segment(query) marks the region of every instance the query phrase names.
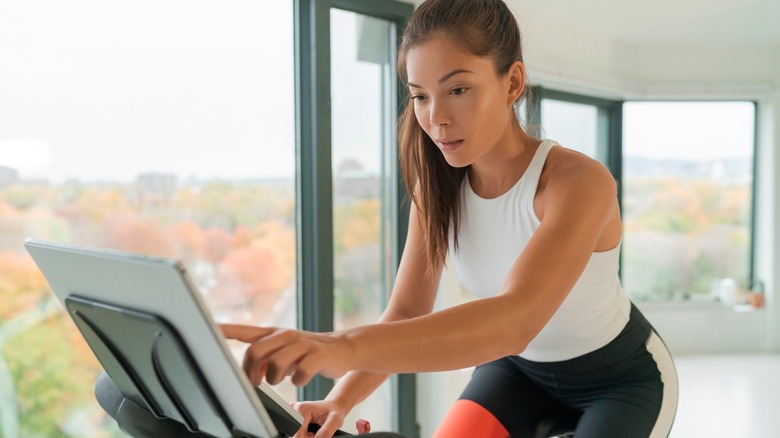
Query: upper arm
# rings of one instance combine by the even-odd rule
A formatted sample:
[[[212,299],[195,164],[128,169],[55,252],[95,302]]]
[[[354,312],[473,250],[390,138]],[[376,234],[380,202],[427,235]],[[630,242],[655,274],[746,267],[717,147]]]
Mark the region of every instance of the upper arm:
[[[416,205],[412,204],[410,210],[407,237],[389,303],[382,320],[394,320],[419,316],[430,313],[434,305],[443,267],[442,262],[429,273],[426,268],[427,264],[424,237],[420,224]]]
[[[544,212],[538,228],[511,268],[502,287],[501,294],[516,298],[522,321],[526,324],[529,343],[544,326],[558,308],[581,275],[602,236],[609,234],[614,235],[614,228],[620,224],[614,220],[619,213],[617,207],[616,186],[608,170],[599,163],[584,157],[566,158],[553,165],[549,172],[543,195]],[[617,245],[619,238],[618,232],[613,245]]]

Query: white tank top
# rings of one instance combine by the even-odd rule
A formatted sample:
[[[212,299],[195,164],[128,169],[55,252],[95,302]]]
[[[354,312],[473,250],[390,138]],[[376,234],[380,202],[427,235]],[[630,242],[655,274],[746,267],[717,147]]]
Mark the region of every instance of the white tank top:
[[[464,286],[479,299],[497,295],[510,269],[540,224],[533,207],[533,203],[541,173],[550,149],[558,143],[546,139],[538,148],[529,166],[517,183],[506,193],[496,198],[486,199],[474,193],[466,175],[461,190],[460,232],[458,238],[458,252],[454,248],[452,230],[450,234],[449,256],[451,264]],[[595,350],[607,344],[619,334],[629,319],[630,302],[623,290],[618,276],[620,245],[612,249],[593,253],[581,276],[551,319],[520,356],[529,360],[544,362],[567,360]]]

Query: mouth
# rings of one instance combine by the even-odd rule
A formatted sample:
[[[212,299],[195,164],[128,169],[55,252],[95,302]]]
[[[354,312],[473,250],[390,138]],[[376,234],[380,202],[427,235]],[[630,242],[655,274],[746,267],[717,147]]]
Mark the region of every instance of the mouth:
[[[459,138],[458,140],[445,138],[440,138],[435,140],[435,142],[440,149],[444,152],[452,152],[459,148],[463,144],[464,140]]]

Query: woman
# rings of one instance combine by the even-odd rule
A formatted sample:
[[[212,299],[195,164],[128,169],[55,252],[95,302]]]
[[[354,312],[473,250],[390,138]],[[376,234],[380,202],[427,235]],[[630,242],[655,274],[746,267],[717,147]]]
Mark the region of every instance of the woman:
[[[670,355],[650,325],[623,292],[618,275],[621,222],[614,179],[600,163],[548,140],[542,141],[526,133],[518,122],[514,108],[523,96],[526,84],[519,29],[513,16],[501,0],[427,0],[415,11],[404,34],[398,57],[399,73],[409,88],[410,101],[401,120],[399,137],[402,171],[413,202],[407,240],[394,289],[387,308],[377,324],[331,333],[317,333],[233,325],[222,326],[227,337],[249,342],[243,367],[256,385],[264,378],[273,384],[290,375],[294,384],[303,385],[318,373],[330,378],[343,377],[324,401],[295,405],[308,421],[323,425],[316,438],[329,436],[341,425],[346,414],[380,385],[390,373],[438,371],[477,366],[471,382],[440,425],[435,437],[531,437],[540,418],[558,410],[581,411],[576,437],[667,437],[676,411],[676,377]],[[446,256],[462,281],[479,299],[431,314]]]

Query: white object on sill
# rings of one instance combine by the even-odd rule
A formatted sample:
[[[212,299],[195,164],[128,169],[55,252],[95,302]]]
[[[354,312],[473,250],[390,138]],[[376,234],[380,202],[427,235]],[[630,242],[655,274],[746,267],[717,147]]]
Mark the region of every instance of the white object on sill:
[[[729,278],[721,279],[718,285],[718,295],[719,299],[723,305],[731,307],[737,304],[738,298],[738,294],[736,280]]]

